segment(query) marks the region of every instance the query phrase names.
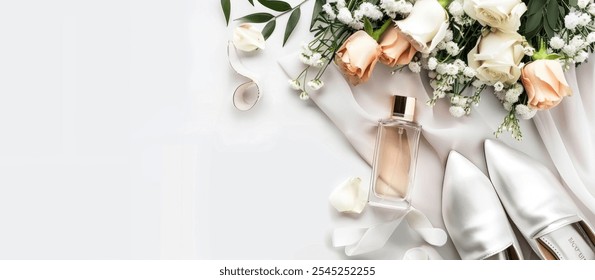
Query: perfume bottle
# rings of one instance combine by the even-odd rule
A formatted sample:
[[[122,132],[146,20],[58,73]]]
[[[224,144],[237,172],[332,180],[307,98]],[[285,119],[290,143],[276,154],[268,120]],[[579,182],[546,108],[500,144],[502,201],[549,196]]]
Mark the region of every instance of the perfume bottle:
[[[414,122],[415,98],[395,95],[394,99],[392,115],[386,119],[379,120],[373,163],[371,182],[368,201],[370,205],[387,208],[398,209],[408,208],[410,204],[410,196],[412,189],[415,175],[418,147],[421,131],[421,126]]]

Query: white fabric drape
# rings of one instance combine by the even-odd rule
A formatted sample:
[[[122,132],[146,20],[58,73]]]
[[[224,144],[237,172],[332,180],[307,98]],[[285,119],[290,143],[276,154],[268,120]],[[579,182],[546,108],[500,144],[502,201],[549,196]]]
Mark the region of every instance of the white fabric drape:
[[[331,64],[323,77],[326,85],[323,89],[309,94],[311,98],[345,136],[363,159],[370,165],[372,158],[377,119],[388,116],[390,111],[390,96],[396,94],[417,97],[416,120],[423,128],[423,139],[420,148],[415,186],[412,202],[413,206],[425,213],[433,225],[443,227],[440,204],[444,167],[449,151],[453,149],[464,155],[487,174],[482,142],[487,138],[494,138],[493,133],[501,122],[506,113],[494,95],[488,89],[483,93],[479,108],[475,108],[469,117],[453,118],[448,111],[449,103],[441,99],[433,109],[425,104],[431,91],[423,73],[418,75],[405,70],[390,76],[390,70],[381,66],[376,68],[369,83],[356,87],[350,87],[337,69]],[[595,156],[593,147],[595,134],[595,98],[591,96],[595,76],[592,63],[580,66],[578,72],[568,71],[567,76],[575,94],[565,100],[556,108],[548,112],[540,112],[535,119],[535,125],[530,121],[522,121],[524,140],[519,142],[504,133],[499,139],[532,156],[559,173],[571,192],[580,201],[579,205],[592,225],[595,220],[595,189]],[[303,68],[295,54],[280,60],[280,64],[289,78],[295,78]],[[526,257],[530,258],[530,249],[524,245]],[[414,246],[402,245],[407,249]]]

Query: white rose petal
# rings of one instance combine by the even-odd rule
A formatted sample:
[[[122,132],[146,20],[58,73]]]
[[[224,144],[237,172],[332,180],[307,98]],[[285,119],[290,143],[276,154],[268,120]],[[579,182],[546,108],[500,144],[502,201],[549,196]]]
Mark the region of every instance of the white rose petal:
[[[337,187],[329,196],[329,200],[331,204],[337,211],[345,213],[353,213],[358,214],[362,212],[365,207],[367,203],[367,188],[361,186],[361,180],[358,176],[353,178],[349,178],[344,182]]]
[[[582,9],[584,9],[589,4],[590,0],[578,0],[577,2],[577,6]]]
[[[237,49],[248,52],[254,51],[258,49],[265,49],[265,40],[261,32],[249,23],[244,23],[234,28],[233,38],[232,42]]]
[[[440,42],[444,39],[448,25],[448,14],[440,4],[435,0],[417,0],[415,3],[411,12],[407,18],[395,22],[396,26],[406,37],[415,49],[422,53],[430,53],[436,46]]]

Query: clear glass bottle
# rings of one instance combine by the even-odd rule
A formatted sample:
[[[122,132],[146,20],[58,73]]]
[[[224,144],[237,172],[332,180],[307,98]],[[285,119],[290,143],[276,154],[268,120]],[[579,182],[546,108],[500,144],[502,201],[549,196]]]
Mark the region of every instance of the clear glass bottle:
[[[369,197],[369,205],[387,208],[398,209],[408,208],[410,204],[410,197],[414,181],[419,142],[421,131],[421,126],[414,122],[415,98],[395,95],[394,100],[392,116],[387,119],[383,119],[378,122],[378,131],[376,140]]]

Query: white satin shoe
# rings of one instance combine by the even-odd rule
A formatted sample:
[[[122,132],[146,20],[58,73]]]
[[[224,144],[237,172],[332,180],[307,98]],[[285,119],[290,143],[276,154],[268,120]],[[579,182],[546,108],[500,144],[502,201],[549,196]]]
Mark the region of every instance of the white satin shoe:
[[[476,260],[487,259],[522,259],[520,248],[506,215],[490,181],[476,166],[463,156],[455,151],[451,151],[448,158],[443,183],[442,210],[445,225],[458,252],[462,259]]]
[[[485,140],[485,152],[489,175],[499,197],[506,211],[514,223],[541,259],[595,259],[595,233],[580,215],[578,210],[570,198],[564,191],[562,185],[555,175],[545,166],[538,161],[519,151],[513,149],[498,141],[492,140]]]

